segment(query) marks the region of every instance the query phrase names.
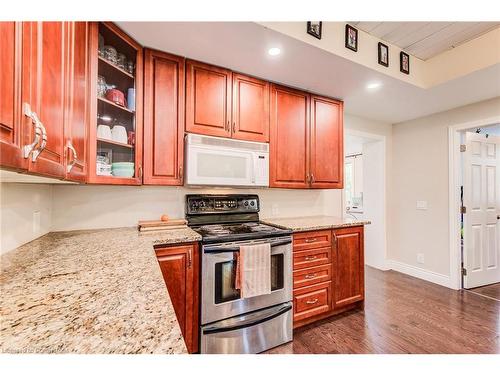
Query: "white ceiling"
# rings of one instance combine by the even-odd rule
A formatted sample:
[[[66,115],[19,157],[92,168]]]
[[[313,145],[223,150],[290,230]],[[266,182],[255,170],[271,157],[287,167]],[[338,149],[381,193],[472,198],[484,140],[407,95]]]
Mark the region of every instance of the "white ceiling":
[[[243,22],[117,22],[121,27],[143,45],[210,63],[273,81],[344,100],[346,113],[352,114],[388,123],[400,122],[498,96],[500,96],[500,64],[470,74],[465,76],[428,89],[423,89],[371,69],[255,23]],[[266,53],[270,46],[279,46],[282,50],[281,56],[271,57]],[[374,81],[383,84],[379,90],[367,91],[366,84]]]
[[[352,25],[374,36],[397,46],[416,57],[425,60],[477,37],[499,26],[500,22],[351,22]]]

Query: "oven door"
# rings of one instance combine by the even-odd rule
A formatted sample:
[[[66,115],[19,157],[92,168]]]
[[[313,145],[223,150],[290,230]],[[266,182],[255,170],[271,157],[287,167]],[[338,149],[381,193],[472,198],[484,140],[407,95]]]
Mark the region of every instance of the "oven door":
[[[202,267],[202,288],[201,321],[202,325],[253,311],[287,302],[292,300],[292,236],[286,236],[277,238],[249,241],[244,241],[203,246]],[[235,279],[236,263],[234,259],[234,252],[239,251],[239,247],[243,245],[250,245],[260,243],[271,243],[271,294],[242,299],[239,290],[235,289]]]

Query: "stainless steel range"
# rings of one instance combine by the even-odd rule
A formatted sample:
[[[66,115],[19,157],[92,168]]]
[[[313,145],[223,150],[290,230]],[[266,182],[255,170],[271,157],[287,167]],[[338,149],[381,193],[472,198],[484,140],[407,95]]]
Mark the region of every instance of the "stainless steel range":
[[[258,353],[292,340],[292,239],[290,231],[259,223],[259,215],[260,203],[257,195],[186,195],[186,216],[189,226],[202,235],[201,306],[200,349],[201,353]],[[236,262],[235,253],[239,251],[241,245],[269,243],[271,247],[271,294],[241,299],[240,291],[235,288]]]

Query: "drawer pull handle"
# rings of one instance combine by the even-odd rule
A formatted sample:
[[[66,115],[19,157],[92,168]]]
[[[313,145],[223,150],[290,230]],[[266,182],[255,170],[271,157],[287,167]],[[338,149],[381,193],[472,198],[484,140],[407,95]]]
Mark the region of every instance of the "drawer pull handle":
[[[317,259],[317,256],[306,256],[305,259],[307,261],[311,261]]]
[[[317,240],[317,238],[308,238],[304,240],[306,241],[304,242],[309,243],[316,242]]]
[[[316,277],[318,275],[315,273],[313,274],[309,274],[305,275],[305,277],[303,278],[308,279],[312,279]]]
[[[312,300],[310,300],[306,301],[306,304],[313,305],[311,304],[316,304],[318,301],[317,297],[316,299]]]

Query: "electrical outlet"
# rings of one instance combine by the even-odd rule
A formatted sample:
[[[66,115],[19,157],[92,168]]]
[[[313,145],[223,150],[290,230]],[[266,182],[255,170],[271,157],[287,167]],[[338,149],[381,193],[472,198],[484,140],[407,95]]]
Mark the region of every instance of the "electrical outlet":
[[[278,204],[274,203],[271,208],[272,212],[272,216],[277,216],[279,215],[279,211]]]
[[[417,263],[422,264],[424,264],[424,254],[422,253],[417,253]]]
[[[416,201],[416,208],[419,210],[426,210],[428,209],[428,205],[427,201]]]
[[[33,233],[35,233],[36,234],[40,232],[41,224],[41,215],[40,211],[34,211],[33,214]]]

